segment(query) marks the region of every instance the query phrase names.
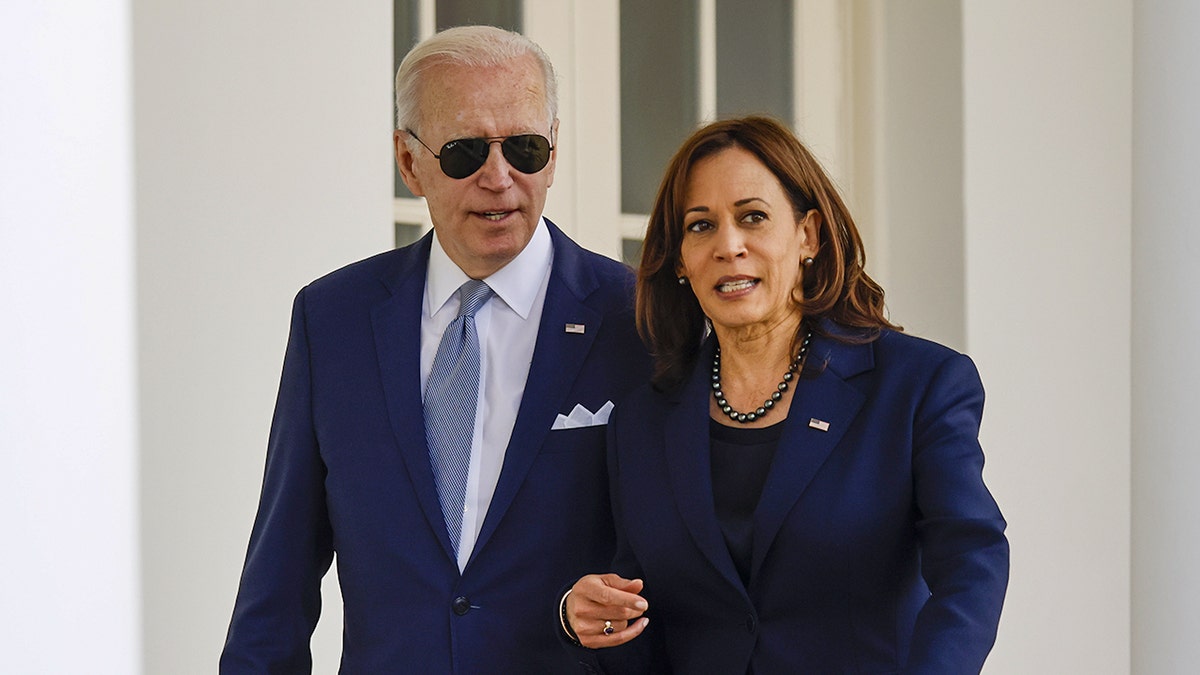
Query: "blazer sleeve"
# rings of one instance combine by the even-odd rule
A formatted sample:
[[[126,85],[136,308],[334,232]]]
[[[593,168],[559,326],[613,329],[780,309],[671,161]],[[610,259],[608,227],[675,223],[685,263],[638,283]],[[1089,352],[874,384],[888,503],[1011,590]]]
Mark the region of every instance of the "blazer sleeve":
[[[978,439],[984,399],[983,387],[972,360],[958,353],[939,365],[916,412],[914,423],[913,476],[918,515],[916,526],[921,549],[922,574],[932,594],[918,616],[905,673],[956,673],[979,672],[995,638],[1009,573],[1009,546],[1004,534],[1006,524],[982,477],[984,458]]]
[[[324,494],[325,465],[321,459],[313,423],[309,338],[306,328],[304,290],[295,299],[281,381],[271,428],[262,491],[226,643],[220,661],[220,673],[294,673],[311,671],[310,637],[317,623],[321,606],[320,583],[333,558],[332,534]]]
[[[592,672],[611,674],[638,674],[661,675],[670,673],[663,642],[661,621],[655,622],[653,602],[653,588],[643,589],[643,595],[651,605],[647,615],[650,619],[650,623],[642,634],[624,645],[596,650],[578,648],[590,653],[588,659],[581,659],[581,664],[587,663],[595,668]],[[611,571],[627,579],[644,579],[643,571],[624,531],[623,499],[619,493],[621,488],[620,469],[620,405],[610,415],[607,433],[607,447],[610,499],[616,536],[616,548]]]

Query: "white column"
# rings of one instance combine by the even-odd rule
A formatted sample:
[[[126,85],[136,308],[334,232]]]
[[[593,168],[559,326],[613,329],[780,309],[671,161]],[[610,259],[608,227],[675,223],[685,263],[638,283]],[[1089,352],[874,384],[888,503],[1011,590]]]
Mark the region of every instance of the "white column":
[[[967,288],[967,348],[978,363],[988,395],[982,438],[988,459],[986,476],[1009,523],[1013,570],[998,642],[987,667],[987,673],[1127,673],[1130,661],[1130,379],[1132,0],[967,0],[963,2],[965,265]]]
[[[391,2],[330,3],[313,0],[208,1],[159,0],[137,4],[134,19],[140,358],[146,660],[147,673],[213,673],[226,633],[263,474],[266,442],[294,294],[305,282],[345,264],[392,247]],[[340,652],[340,601],[327,576],[325,605],[314,642],[315,673],[335,672]]]
[[[1133,672],[1160,675],[1194,673],[1200,666],[1200,510],[1200,435],[1195,424],[1200,416],[1200,353],[1196,346],[1200,330],[1200,226],[1200,55],[1195,48],[1200,32],[1200,5],[1189,0],[1136,3],[1134,16],[1133,289],[1133,594]]]
[[[128,0],[96,0],[92,2],[8,2],[0,4],[0,374],[0,459],[5,483],[0,492],[0,528],[4,541],[0,564],[0,673],[139,673],[140,663],[137,496],[137,433],[134,294],[134,225]]]

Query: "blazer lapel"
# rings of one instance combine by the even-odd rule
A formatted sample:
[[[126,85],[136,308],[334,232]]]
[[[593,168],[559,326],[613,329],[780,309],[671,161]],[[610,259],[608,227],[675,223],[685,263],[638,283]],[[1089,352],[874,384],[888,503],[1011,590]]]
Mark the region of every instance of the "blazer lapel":
[[[600,328],[602,315],[584,302],[598,285],[592,270],[579,248],[547,220],[554,248],[554,258],[532,361],[518,413],[505,455],[500,476],[471,557],[472,562],[484,547],[514,499],[571,389]],[[566,332],[566,324],[585,325],[584,333]]]
[[[383,388],[392,429],[422,510],[432,529],[436,532],[448,557],[453,560],[457,557],[450,541],[440,504],[425,437],[423,406],[420,388],[420,320],[432,233],[428,233],[418,244],[402,251],[405,255],[395,272],[383,281],[392,293],[392,297],[372,308],[372,320]]]
[[[825,368],[814,379],[798,378],[786,424],[755,514],[751,579],[755,577],[769,549],[787,516],[839,442],[864,403],[865,395],[846,383],[844,379],[873,367],[873,349],[870,344],[852,346],[826,337],[815,338],[812,350],[810,364],[824,362]]]
[[[675,406],[668,412],[663,428],[665,452],[670,484],[679,511],[697,545],[717,571],[744,594],[745,590],[716,518],[711,471],[711,453],[708,398],[711,390],[708,365],[712,362],[715,340],[710,340],[700,351],[695,369],[681,390]]]

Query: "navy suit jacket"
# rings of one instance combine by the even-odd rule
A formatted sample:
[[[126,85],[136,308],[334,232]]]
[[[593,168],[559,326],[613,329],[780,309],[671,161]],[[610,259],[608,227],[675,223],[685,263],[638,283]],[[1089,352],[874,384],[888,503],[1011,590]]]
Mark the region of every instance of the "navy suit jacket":
[[[867,344],[849,344],[821,336],[815,337],[754,517],[752,566],[748,588],[739,577],[715,516],[708,432],[712,341],[703,348],[691,379],[672,392],[659,392],[647,386],[628,398],[610,420],[610,475],[619,546],[615,572],[644,580],[651,621],[646,633],[625,647],[594,652],[610,672],[752,673],[977,673],[993,643],[1008,578],[1008,549],[1002,516],[982,480],[983,455],[977,437],[985,396],[971,359],[934,343],[886,330],[878,340]]]
[[[320,611],[320,582],[335,555],[344,607],[342,673],[513,673],[562,672],[579,667],[561,646],[548,612],[563,581],[609,564],[615,545],[605,466],[604,426],[550,431],[555,419],[580,403],[593,412],[648,379],[650,361],[633,325],[632,274],[624,265],[581,249],[550,223],[554,259],[534,355],[497,486],[470,561],[461,574],[445,527],[426,444],[419,373],[422,300],[432,233],[412,246],[371,257],[313,282],[297,295],[268,449],[263,489],[220,668],[222,673],[293,673],[311,670],[309,641]],[[565,331],[566,324],[584,325],[583,334]]]

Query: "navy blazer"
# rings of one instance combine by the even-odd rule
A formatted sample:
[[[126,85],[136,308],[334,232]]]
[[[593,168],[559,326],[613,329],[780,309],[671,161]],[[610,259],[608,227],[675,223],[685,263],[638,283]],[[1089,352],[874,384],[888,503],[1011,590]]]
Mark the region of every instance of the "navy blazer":
[[[710,470],[709,405],[713,339],[702,349],[691,379],[671,393],[645,387],[627,399],[610,420],[610,477],[620,547],[614,570],[626,577],[643,578],[651,621],[646,633],[625,647],[595,652],[610,672],[749,673],[978,673],[994,641],[1008,576],[1008,548],[1004,520],[982,480],[983,454],[977,438],[985,395],[971,359],[934,343],[886,330],[876,342],[852,345],[826,337],[815,337],[754,517],[751,574],[748,587],[741,581],[716,519]],[[647,666],[645,652],[654,652],[659,659]]]
[[[262,494],[220,668],[221,673],[293,673],[311,670],[309,641],[320,611],[320,583],[335,554],[344,608],[342,673],[549,673],[578,668],[558,642],[556,623],[538,620],[554,602],[562,581],[607,565],[615,549],[605,465],[604,426],[550,431],[556,417],[581,404],[594,412],[648,379],[650,361],[633,325],[632,274],[626,266],[580,248],[549,223],[554,258],[534,355],[502,470],[471,559],[460,575],[441,511],[426,444],[419,371],[421,309],[432,233],[413,245],[356,263],[309,284],[296,298],[278,398],[270,436]],[[583,332],[566,331],[566,324],[584,325]]]

